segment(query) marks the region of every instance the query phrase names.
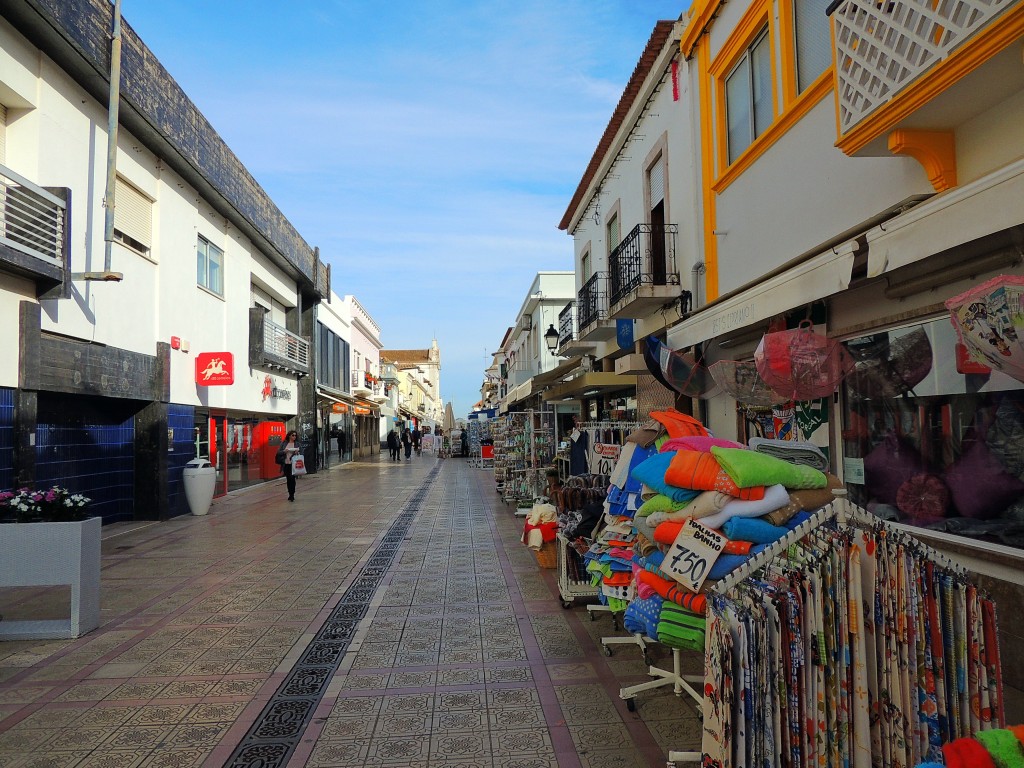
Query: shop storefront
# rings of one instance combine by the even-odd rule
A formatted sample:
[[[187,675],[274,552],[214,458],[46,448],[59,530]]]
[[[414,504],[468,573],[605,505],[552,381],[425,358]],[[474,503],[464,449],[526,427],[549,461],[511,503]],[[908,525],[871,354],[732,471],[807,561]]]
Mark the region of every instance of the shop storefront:
[[[276,464],[275,456],[286,432],[285,423],[267,415],[230,411],[197,411],[195,415],[194,438],[195,456],[208,456],[217,471],[215,497],[233,490],[280,477],[282,469]]]

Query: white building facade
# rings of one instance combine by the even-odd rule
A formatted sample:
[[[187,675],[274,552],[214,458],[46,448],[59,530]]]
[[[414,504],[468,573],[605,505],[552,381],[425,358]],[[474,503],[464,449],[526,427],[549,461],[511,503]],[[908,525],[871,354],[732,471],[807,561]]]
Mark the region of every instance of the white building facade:
[[[186,511],[179,483],[184,462],[198,455],[209,457],[218,470],[217,493],[279,476],[272,454],[287,425],[297,429],[308,447],[316,429],[311,381],[313,308],[329,291],[329,271],[171,79],[126,24],[123,28],[124,50],[114,193],[114,241],[106,264],[104,234],[107,131],[106,88],[96,73],[108,72],[112,5],[99,0],[70,7],[58,2],[31,3],[14,0],[0,10],[0,181],[7,204],[0,218],[0,315],[7,354],[0,363],[0,487],[58,483],[87,494],[105,520],[160,519]]]

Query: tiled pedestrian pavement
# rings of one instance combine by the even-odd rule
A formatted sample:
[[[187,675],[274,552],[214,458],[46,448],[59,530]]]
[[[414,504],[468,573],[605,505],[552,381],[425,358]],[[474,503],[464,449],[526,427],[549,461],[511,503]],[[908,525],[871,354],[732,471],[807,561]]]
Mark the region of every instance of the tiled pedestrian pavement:
[[[352,463],[301,479],[296,503],[288,504],[281,481],[233,494],[215,503],[209,516],[104,528],[102,626],[79,640],[0,642],[0,767],[143,766],[479,766],[483,767],[662,766],[669,749],[697,749],[701,727],[692,703],[664,689],[641,694],[632,713],[618,696],[619,687],[649,679],[638,649],[620,646],[610,659],[601,654],[600,636],[617,634],[606,616],[591,622],[582,604],[565,611],[557,600],[556,571],[539,569],[532,554],[518,542],[522,524],[495,494],[492,474],[457,459],[438,460],[426,455],[398,463],[377,459]],[[16,609],[9,596],[0,595],[0,614]]]

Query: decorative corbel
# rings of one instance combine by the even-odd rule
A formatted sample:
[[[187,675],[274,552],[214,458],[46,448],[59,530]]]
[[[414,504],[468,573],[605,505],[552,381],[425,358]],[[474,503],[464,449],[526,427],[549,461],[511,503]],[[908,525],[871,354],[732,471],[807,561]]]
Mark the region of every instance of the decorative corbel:
[[[957,186],[955,134],[951,131],[901,130],[892,131],[888,139],[888,148],[893,154],[911,156],[923,166],[934,189],[939,193]]]

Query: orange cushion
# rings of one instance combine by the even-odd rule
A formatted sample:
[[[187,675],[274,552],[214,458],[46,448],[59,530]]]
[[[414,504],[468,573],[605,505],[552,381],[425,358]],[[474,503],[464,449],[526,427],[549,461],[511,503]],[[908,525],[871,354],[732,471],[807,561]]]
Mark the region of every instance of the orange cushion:
[[[719,491],[744,500],[761,500],[764,496],[764,486],[740,489],[719,464],[712,453],[697,451],[676,451],[665,473],[665,482],[675,487],[707,491]]]

